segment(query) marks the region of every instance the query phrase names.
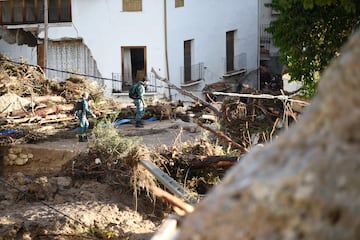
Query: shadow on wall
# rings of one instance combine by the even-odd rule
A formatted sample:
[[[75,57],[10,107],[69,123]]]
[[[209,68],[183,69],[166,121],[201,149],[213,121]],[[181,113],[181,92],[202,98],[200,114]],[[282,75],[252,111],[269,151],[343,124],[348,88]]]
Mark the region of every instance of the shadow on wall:
[[[25,44],[29,46],[29,47],[33,47],[37,46],[37,38],[30,32],[25,31],[22,29],[0,29],[0,39],[2,39],[8,43],[10,44],[14,44],[23,45]]]

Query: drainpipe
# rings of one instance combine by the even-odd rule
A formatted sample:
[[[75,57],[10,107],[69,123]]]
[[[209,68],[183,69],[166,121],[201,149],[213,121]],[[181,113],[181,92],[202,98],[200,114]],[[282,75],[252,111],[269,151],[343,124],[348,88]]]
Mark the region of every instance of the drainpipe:
[[[46,76],[47,60],[47,54],[48,36],[48,0],[45,0],[44,3],[44,67],[43,65],[44,69],[45,76]]]
[[[260,13],[261,15],[260,6],[264,3],[262,2],[264,1],[261,0],[257,1],[258,7],[258,19],[257,30],[258,34],[257,55],[257,89],[260,90],[260,62],[261,58],[260,51],[260,43],[261,35],[260,30],[261,18]]]
[[[165,50],[166,68],[166,70],[167,80],[170,81],[169,69],[168,58],[168,52],[167,35],[167,6],[166,1],[168,0],[164,0],[164,32]],[[168,86],[168,88],[169,100],[172,101],[171,90],[170,86]]]

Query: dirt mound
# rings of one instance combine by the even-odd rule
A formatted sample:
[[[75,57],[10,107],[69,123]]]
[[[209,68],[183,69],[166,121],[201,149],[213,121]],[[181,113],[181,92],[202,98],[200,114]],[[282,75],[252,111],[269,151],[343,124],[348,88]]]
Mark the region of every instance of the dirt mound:
[[[118,186],[114,188],[102,183],[92,180],[75,180],[69,177],[44,177],[33,178],[17,173],[3,180],[0,188],[1,204],[0,233],[1,239],[120,239],[128,238],[136,240],[149,239],[161,221],[162,216],[156,217],[152,211],[153,207],[148,206],[148,199],[138,199],[138,210],[135,211],[132,193]]]

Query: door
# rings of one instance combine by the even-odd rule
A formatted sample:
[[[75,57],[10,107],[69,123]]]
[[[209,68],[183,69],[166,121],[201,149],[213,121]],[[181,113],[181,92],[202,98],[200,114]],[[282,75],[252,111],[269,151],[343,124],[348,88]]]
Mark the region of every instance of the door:
[[[122,90],[129,90],[129,89],[133,82],[136,82],[140,80],[144,77],[146,76],[146,47],[142,46],[138,46],[140,47],[122,47]]]

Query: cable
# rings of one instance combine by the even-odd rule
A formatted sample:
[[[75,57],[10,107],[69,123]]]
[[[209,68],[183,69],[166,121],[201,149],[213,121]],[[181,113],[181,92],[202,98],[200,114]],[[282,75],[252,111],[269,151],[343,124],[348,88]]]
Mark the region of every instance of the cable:
[[[0,177],[0,181],[16,190],[21,193],[29,197],[34,200],[38,201],[54,211],[64,216],[69,219],[73,220],[73,221],[78,223],[87,228],[90,228],[86,224],[58,210],[54,207],[47,203],[38,199],[34,196],[28,193],[23,191],[17,187],[13,185],[7,181],[1,178]]]
[[[106,78],[99,77],[91,75],[78,73],[62,70],[55,69],[53,68],[45,67],[44,69],[53,71],[58,72],[81,76],[93,78],[110,81],[114,82],[118,82],[122,83],[123,81],[121,80]],[[33,65],[33,64],[17,62],[13,60],[5,59],[0,59],[0,62],[9,62],[20,65],[23,64],[30,66],[36,67],[40,67],[37,65]],[[161,86],[149,84],[148,86],[152,87],[161,88],[165,88],[165,87],[166,86]],[[202,92],[202,90],[192,90],[192,92]],[[174,87],[166,87],[166,88],[175,89],[177,89]]]
[[[104,78],[91,75],[86,74],[82,74],[68,71],[45,67],[45,69],[58,72],[71,74],[73,75],[77,75],[86,77],[97,78],[97,79],[106,80],[114,82],[124,82],[121,80],[106,78]],[[37,65],[33,65],[33,64],[17,62],[12,60],[6,59],[0,59],[0,62],[9,62],[20,65],[22,64],[29,65],[27,66],[40,67]],[[152,87],[162,88],[165,86],[150,85],[152,84],[148,85]]]
[[[65,73],[82,76],[87,77],[95,78],[98,79],[111,81],[116,82],[122,82],[122,80],[113,79],[100,77],[91,75],[78,73],[62,70],[55,69],[53,68],[45,67],[44,69],[58,72]],[[9,62],[20,65],[23,64],[30,66],[36,67],[40,67],[37,65],[33,65],[33,64],[17,62],[12,60],[6,59],[0,59],[1,62]]]

